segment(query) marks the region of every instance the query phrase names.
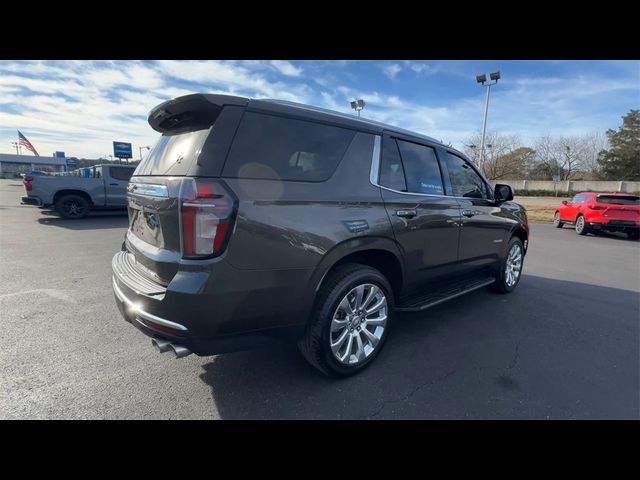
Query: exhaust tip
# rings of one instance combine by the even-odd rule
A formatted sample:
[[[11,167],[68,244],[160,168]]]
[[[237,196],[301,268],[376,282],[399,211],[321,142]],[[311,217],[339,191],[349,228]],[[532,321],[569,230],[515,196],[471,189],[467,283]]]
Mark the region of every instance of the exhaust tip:
[[[192,352],[188,349],[180,345],[172,344],[170,344],[170,346],[173,350],[176,357],[177,358],[182,358],[187,356],[191,354]]]
[[[168,351],[171,349],[171,345],[169,341],[162,339],[156,338],[154,338],[150,341],[152,341],[152,345],[160,352],[158,353],[163,353]]]

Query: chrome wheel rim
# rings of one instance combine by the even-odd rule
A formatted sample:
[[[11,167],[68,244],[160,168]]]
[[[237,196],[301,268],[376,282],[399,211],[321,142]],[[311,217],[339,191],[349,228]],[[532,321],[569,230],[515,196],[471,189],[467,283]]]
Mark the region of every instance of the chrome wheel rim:
[[[342,365],[356,365],[368,358],[379,346],[387,324],[387,299],[382,289],[374,284],[366,283],[357,286],[349,291],[340,301],[333,315],[329,335],[330,348],[334,356]]]
[[[556,213],[554,216],[554,225],[558,225],[560,221],[560,218],[559,213]]]
[[[576,230],[581,233],[584,227],[584,217],[581,216],[580,218],[579,216],[576,222]]]
[[[520,275],[522,267],[522,251],[520,245],[514,244],[509,251],[506,264],[505,271],[505,281],[508,287],[511,287],[515,285]]]

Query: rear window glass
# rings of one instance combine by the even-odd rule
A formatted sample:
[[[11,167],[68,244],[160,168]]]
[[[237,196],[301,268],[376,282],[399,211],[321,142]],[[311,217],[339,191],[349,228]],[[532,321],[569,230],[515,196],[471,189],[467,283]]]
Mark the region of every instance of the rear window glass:
[[[382,158],[380,166],[380,185],[385,186],[393,190],[405,192],[407,191],[405,175],[397,144],[394,138],[388,137],[384,139],[382,149]]]
[[[237,132],[223,171],[223,175],[229,177],[318,182],[327,180],[333,173],[355,135],[355,131],[317,123],[250,112],[246,112]]]
[[[206,129],[174,135],[162,135],[146,157],[141,162],[135,170],[134,175],[138,176],[143,175],[186,175],[190,168],[196,160],[211,129]]]
[[[612,204],[627,205],[640,205],[640,197],[634,196],[616,196],[610,195],[608,196],[599,196],[595,198],[598,203]]]
[[[406,141],[398,140],[398,147],[399,147],[404,167],[407,184],[407,188],[409,192],[439,195],[443,195],[444,192],[440,170],[434,149],[429,147]]]
[[[128,181],[131,177],[134,170],[133,168],[121,167],[110,167],[109,172],[112,178],[119,180],[123,180]]]

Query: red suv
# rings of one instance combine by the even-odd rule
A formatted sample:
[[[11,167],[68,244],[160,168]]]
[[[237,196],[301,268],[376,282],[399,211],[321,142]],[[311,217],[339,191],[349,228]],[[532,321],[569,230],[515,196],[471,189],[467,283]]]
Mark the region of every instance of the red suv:
[[[578,194],[569,202],[565,201],[556,209],[554,217],[554,226],[560,228],[566,223],[574,224],[576,233],[580,235],[585,235],[590,232],[594,233],[602,230],[613,231],[624,231],[631,240],[638,240],[640,231],[640,196],[618,193],[605,193],[583,192]]]

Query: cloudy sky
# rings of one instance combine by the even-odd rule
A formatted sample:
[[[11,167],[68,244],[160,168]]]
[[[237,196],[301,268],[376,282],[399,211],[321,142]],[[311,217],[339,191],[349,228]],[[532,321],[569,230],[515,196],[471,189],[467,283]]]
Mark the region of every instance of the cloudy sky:
[[[640,108],[640,61],[370,61],[0,61],[0,153],[16,153],[10,142],[16,141],[18,128],[44,157],[60,149],[68,156],[98,158],[112,154],[113,140],[133,143],[134,157],[138,156],[138,146],[152,145],[158,137],[145,121],[149,110],[166,99],[194,92],[221,93],[259,98],[276,98],[311,104],[343,112],[351,112],[349,101],[362,97],[367,103],[363,116],[420,132],[461,148],[467,139],[481,128],[485,90],[475,83],[475,74],[500,70],[503,78],[492,88],[488,130],[507,134],[518,134],[524,143],[540,134],[573,135],[619,127],[622,116],[633,108]]]

